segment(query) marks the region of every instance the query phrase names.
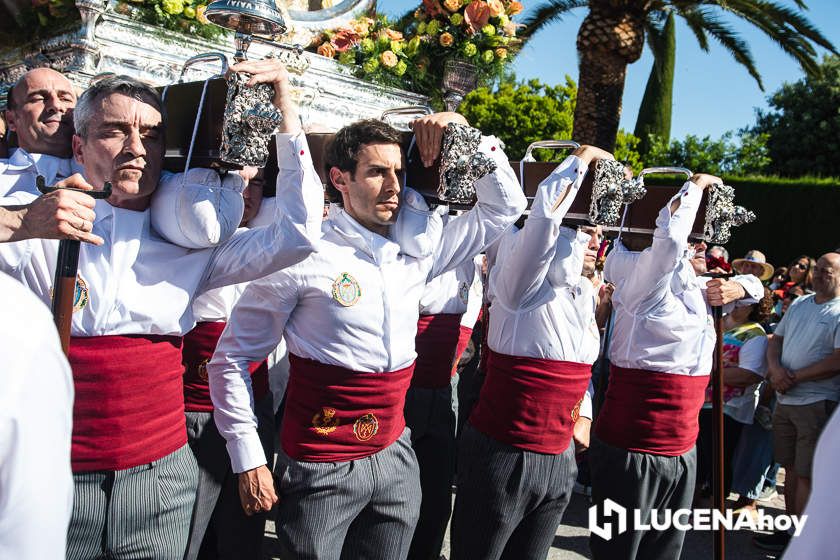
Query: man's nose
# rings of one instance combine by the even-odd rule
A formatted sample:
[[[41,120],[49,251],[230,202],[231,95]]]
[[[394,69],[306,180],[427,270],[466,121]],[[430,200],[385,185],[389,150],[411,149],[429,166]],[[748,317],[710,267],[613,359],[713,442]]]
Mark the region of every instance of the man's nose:
[[[139,130],[133,129],[126,138],[124,150],[136,157],[142,157],[146,155],[145,145],[144,147]]]

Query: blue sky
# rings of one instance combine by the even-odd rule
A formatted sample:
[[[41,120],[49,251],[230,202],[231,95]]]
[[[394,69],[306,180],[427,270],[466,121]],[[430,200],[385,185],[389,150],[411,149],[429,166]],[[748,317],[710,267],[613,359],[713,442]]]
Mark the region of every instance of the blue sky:
[[[712,41],[709,54],[700,49],[692,33],[678,18],[676,66],[672,123],[672,138],[682,138],[687,134],[719,136],[729,130],[736,130],[754,123],[755,107],[766,108],[766,97],[784,83],[798,80],[803,74],[796,62],[759,31],[746,22],[732,20],[735,28],[750,45],[765,87],[763,93],[751,76],[724,50]],[[519,78],[537,78],[546,83],[554,84],[563,82],[567,74],[577,81],[577,60],[575,45],[577,31],[587,9],[578,9],[564,19],[541,31],[519,55],[514,63],[514,69]],[[652,62],[652,58],[647,47],[641,59],[629,67],[625,87],[621,125],[624,129],[632,132]],[[836,47],[840,47],[840,0],[806,0],[809,8],[806,15]],[[379,0],[379,11],[393,17],[421,4],[419,0]],[[527,11],[540,4],[543,0],[521,0]],[[792,5],[789,0],[780,0],[785,4]]]

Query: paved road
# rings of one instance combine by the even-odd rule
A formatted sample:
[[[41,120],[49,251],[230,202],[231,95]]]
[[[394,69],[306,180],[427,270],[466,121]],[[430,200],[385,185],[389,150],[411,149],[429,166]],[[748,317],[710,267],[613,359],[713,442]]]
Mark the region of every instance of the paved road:
[[[589,503],[588,498],[575,494],[568,508],[548,556],[548,560],[579,560],[591,558],[588,546],[589,532],[587,528]],[[726,542],[726,556],[731,559],[744,560],[766,560],[778,557],[760,550],[751,544],[752,537],[755,533],[748,531],[736,531],[728,534]],[[693,531],[687,534],[681,560],[707,560],[712,558],[712,532]],[[266,534],[264,559],[279,559],[273,523],[269,523]],[[769,501],[759,503],[766,513],[783,514],[784,503],[782,497],[776,497]],[[449,555],[447,536],[444,552],[445,557]]]

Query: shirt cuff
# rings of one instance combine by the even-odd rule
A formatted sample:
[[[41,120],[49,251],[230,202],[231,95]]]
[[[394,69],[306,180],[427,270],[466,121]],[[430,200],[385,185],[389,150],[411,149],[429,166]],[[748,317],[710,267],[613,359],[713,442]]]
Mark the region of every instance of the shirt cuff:
[[[237,474],[268,464],[258,435],[255,431],[237,439],[228,441],[226,447],[231,460],[232,471]]]
[[[296,171],[308,166],[313,166],[310,150],[304,133],[302,131],[297,133],[278,133],[275,135],[276,139],[277,157],[279,169]]]

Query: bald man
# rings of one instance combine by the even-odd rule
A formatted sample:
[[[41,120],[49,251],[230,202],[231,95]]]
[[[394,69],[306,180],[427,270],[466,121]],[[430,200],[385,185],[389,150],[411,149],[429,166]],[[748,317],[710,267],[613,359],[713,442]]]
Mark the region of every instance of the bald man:
[[[73,128],[72,115],[77,99],[74,87],[62,74],[49,68],[36,68],[26,73],[8,92],[5,116],[8,130],[16,133],[18,148],[11,150],[8,160],[0,160],[0,197],[22,189],[38,195],[35,182],[37,175],[41,174],[50,185],[82,170],[72,157],[72,144]]]

